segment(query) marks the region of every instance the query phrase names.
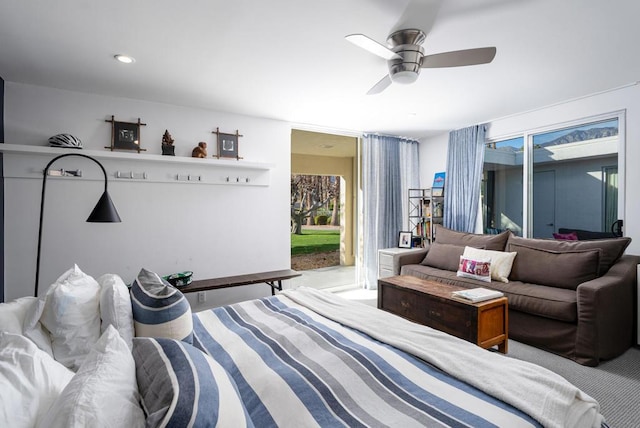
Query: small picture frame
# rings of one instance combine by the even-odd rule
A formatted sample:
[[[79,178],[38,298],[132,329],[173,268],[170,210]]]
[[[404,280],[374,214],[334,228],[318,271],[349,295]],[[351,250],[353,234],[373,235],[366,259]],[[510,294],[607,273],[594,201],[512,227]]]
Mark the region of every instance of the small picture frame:
[[[432,188],[432,196],[435,197],[440,197],[444,196],[444,188]]]
[[[238,138],[235,134],[218,133],[218,149],[219,157],[234,158],[238,158]]]
[[[242,159],[239,155],[238,147],[239,139],[242,136],[237,129],[235,134],[221,133],[217,127],[216,131],[212,132],[217,135],[217,154],[213,156],[220,158],[234,158],[238,160]]]
[[[147,150],[141,148],[140,135],[140,127],[147,125],[143,123],[142,124],[139,117],[137,122],[126,122],[116,121],[112,115],[110,119],[104,121],[112,123],[112,130],[111,147],[105,147],[114,150],[127,150],[140,152]]]
[[[399,236],[398,247],[401,248],[412,248],[412,232],[402,231],[400,233],[399,231]]]

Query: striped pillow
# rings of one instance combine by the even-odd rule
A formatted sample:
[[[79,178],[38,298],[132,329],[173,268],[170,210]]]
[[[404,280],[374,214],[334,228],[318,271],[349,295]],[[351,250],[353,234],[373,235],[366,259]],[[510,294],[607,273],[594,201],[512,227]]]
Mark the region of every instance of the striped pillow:
[[[238,394],[237,387],[224,368],[208,355],[191,345],[172,339],[134,338],[132,351],[136,366],[136,376],[143,406],[147,415],[146,426],[181,427],[185,426],[202,427],[240,427],[253,426]]]
[[[131,300],[135,332],[136,337],[161,337],[177,339],[191,344],[193,339],[193,323],[190,305],[184,295],[176,288],[172,286],[153,272],[142,269],[131,286]]]

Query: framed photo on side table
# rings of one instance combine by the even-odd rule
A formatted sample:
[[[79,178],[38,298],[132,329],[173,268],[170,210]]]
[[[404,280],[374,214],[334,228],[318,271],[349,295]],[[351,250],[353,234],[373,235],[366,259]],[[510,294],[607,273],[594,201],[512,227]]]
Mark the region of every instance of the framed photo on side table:
[[[412,233],[410,232],[403,231],[399,232],[399,238],[398,247],[403,248],[412,248]]]

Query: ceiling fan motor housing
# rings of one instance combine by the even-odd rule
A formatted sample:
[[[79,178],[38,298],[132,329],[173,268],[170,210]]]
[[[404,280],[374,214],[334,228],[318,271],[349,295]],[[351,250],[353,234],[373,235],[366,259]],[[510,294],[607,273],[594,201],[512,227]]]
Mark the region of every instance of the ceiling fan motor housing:
[[[415,29],[409,29],[407,30],[400,30],[393,33],[388,37],[387,41],[391,50],[401,57],[400,58],[388,60],[389,74],[393,82],[404,84],[409,84],[415,82],[418,78],[421,67],[421,62],[424,55],[424,50],[421,45],[427,37],[423,31]]]

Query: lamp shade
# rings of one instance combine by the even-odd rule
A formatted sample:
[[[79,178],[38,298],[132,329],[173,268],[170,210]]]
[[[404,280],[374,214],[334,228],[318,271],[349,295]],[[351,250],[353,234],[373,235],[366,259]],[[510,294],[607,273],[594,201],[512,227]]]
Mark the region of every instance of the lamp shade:
[[[86,221],[91,222],[118,223],[122,221],[107,191],[105,190],[94,208],[89,216]]]

